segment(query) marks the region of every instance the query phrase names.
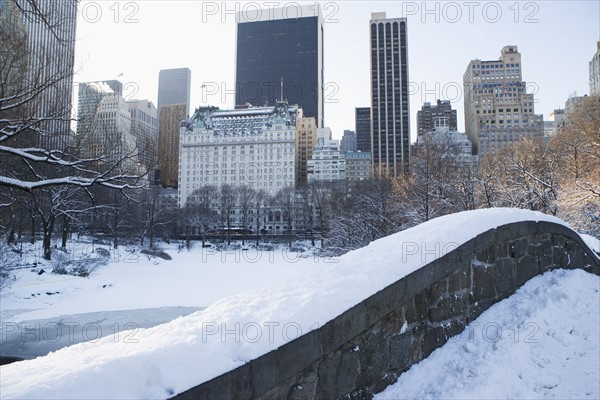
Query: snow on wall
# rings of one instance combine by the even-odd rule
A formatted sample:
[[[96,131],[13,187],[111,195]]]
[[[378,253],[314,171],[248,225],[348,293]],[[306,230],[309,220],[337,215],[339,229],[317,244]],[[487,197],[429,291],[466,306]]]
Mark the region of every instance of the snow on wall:
[[[0,390],[5,398],[167,398],[233,369],[277,348],[299,336],[318,329],[331,320],[375,293],[448,253],[477,235],[499,226],[522,221],[544,221],[565,225],[563,221],[540,213],[513,209],[487,209],[448,215],[372,243],[366,247],[349,253],[332,262],[324,263],[321,270],[306,275],[277,289],[252,291],[217,302],[204,310],[157,327],[139,331],[133,344],[122,338],[106,337],[94,343],[83,343],[60,350],[45,357],[0,367]]]

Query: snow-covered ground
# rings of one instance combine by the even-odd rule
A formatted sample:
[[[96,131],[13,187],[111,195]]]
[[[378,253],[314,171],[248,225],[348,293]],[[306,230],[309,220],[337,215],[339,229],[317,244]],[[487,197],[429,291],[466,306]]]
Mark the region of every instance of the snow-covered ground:
[[[150,259],[144,254],[126,252],[123,247],[116,251],[107,246],[100,247],[111,251],[110,264],[98,268],[87,278],[49,273],[52,266],[39,264],[38,268],[24,268],[14,272],[16,279],[9,288],[3,290],[0,299],[0,319],[16,322],[82,313],[167,307],[205,307],[222,298],[249,290],[275,286],[315,269],[322,268],[324,261],[311,256],[291,252],[284,246],[279,246],[270,251],[259,252],[251,247],[247,252],[240,249],[221,252],[196,245],[189,252],[185,249],[178,253],[178,244],[163,246],[173,260]],[[91,245],[73,244],[68,247],[73,258],[91,250]],[[38,275],[40,268],[46,270],[44,274]]]
[[[555,270],[531,279],[512,296],[494,305],[468,326],[462,334],[456,336],[425,359],[400,376],[398,382],[374,397],[379,400],[424,399],[600,399],[600,277],[581,270]]]
[[[366,247],[349,253],[336,260],[305,259],[295,263],[283,256],[285,264],[267,263],[261,273],[257,267],[267,259],[263,256],[258,263],[251,264],[246,261],[232,268],[229,261],[213,267],[203,265],[198,255],[187,256],[183,253],[169,262],[162,261],[107,280],[101,279],[101,272],[89,280],[94,289],[81,296],[67,284],[63,289],[66,299],[56,303],[57,308],[73,310],[67,304],[75,299],[85,311],[121,307],[124,302],[135,308],[172,305],[201,305],[212,303],[206,309],[153,328],[139,330],[133,342],[108,336],[93,343],[83,343],[59,350],[44,357],[0,367],[0,391],[4,398],[166,398],[208,380],[272,350],[303,333],[322,325],[374,293],[453,249],[480,233],[503,224],[526,220],[543,220],[564,224],[561,220],[540,213],[514,209],[487,209],[445,216],[372,243]],[[12,310],[23,308],[22,301],[30,289],[8,295]],[[26,315],[46,316],[54,306]],[[254,289],[226,298],[222,298],[245,289]],[[217,277],[208,283],[201,283],[212,276]],[[103,287],[109,281],[113,286]],[[14,316],[24,318],[24,313]]]

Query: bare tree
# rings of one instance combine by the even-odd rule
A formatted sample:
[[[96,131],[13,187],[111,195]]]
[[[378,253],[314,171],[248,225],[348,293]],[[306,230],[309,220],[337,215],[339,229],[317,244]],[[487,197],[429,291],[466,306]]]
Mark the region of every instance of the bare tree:
[[[191,195],[187,198],[186,206],[182,211],[183,216],[188,234],[191,229],[193,234],[197,233],[201,236],[202,246],[205,246],[206,239],[209,233],[218,223],[218,216],[212,206],[212,202],[217,198],[219,193],[216,187],[212,186],[203,186],[193,191]]]
[[[567,122],[550,143],[551,151],[557,154],[559,162],[556,168],[561,174],[561,187],[557,201],[559,210],[558,214],[577,229],[595,236],[600,236],[600,96],[596,95],[586,98],[578,104],[573,112],[568,115]]]
[[[283,218],[286,224],[286,231],[288,238],[288,243],[291,248],[292,244],[292,236],[293,222],[295,218],[296,210],[297,203],[296,192],[293,187],[288,186],[279,190],[275,197],[274,202],[276,207],[280,209],[283,215]]]
[[[260,238],[261,230],[261,215],[264,221],[265,208],[269,202],[270,197],[267,192],[262,189],[255,191],[253,202],[253,217],[255,218],[256,234],[256,246],[258,246]]]
[[[249,214],[252,209],[253,209],[256,192],[255,190],[250,188],[246,185],[241,186],[236,188],[240,214],[241,214],[241,224],[243,229],[248,229],[250,226],[248,222]],[[244,245],[244,240],[242,242]]]
[[[232,223],[235,216],[236,207],[238,199],[238,193],[231,185],[225,184],[221,186],[219,194],[219,208],[221,219],[221,226],[226,229],[227,242],[231,245],[231,237]]]

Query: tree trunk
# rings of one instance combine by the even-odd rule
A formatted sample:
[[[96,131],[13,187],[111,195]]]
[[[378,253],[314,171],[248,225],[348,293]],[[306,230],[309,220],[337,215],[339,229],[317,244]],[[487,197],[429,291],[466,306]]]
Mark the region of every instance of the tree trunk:
[[[113,248],[116,249],[118,248],[118,234],[119,212],[115,211],[113,222],[112,233],[113,231]]]
[[[54,227],[55,216],[51,215],[48,220],[43,222],[44,237],[43,238],[43,258],[47,260],[51,260],[51,239]]]
[[[18,240],[20,241],[23,235],[23,210],[21,207],[19,210],[19,220],[17,236]]]
[[[32,212],[31,217],[31,235],[30,242],[31,244],[35,244],[35,235],[36,231],[35,220],[35,214],[34,216]]]
[[[63,214],[62,234],[62,239],[61,248],[66,249],[69,231],[69,220],[67,216]]]

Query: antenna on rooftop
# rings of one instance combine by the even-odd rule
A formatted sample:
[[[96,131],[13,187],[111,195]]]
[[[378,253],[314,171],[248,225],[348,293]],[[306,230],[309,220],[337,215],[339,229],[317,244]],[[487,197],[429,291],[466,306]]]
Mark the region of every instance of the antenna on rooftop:
[[[283,85],[284,87],[283,77],[281,77],[280,88],[280,102],[283,102]]]

